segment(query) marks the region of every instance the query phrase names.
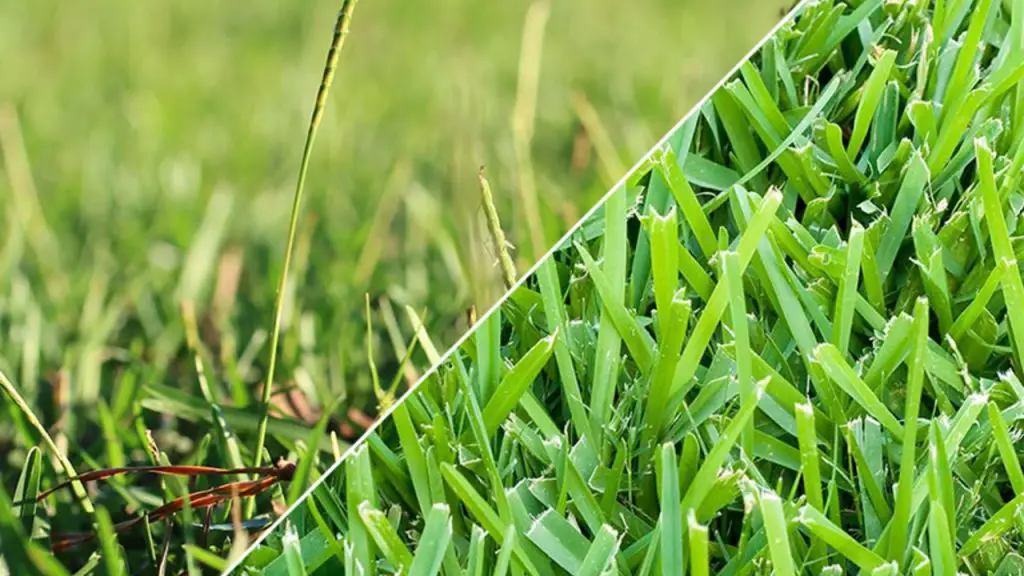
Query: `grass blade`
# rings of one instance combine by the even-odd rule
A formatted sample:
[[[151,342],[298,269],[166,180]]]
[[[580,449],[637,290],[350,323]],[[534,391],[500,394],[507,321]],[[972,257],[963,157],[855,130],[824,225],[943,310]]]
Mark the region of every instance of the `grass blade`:
[[[409,576],[434,576],[439,573],[452,537],[452,527],[448,505],[441,504],[435,504],[427,515],[424,529],[419,541],[419,545],[408,572]]]
[[[788,537],[788,529],[782,502],[776,494],[769,492],[760,494],[760,504],[763,517],[765,530],[767,537],[770,555],[774,569],[774,573],[779,576],[795,576],[797,573]]]

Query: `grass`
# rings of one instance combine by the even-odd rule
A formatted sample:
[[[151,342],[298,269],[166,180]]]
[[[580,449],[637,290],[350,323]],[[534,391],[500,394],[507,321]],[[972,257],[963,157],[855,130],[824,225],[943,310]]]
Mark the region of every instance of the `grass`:
[[[0,192],[3,227],[0,248],[0,370],[5,380],[0,421],[1,504],[24,520],[4,523],[2,564],[15,571],[29,564],[46,573],[139,569],[167,564],[193,572],[218,570],[249,541],[231,531],[232,513],[218,509],[209,536],[198,529],[203,519],[187,510],[173,530],[158,524],[112,539],[110,524],[186,492],[183,482],[118,481],[52,498],[43,506],[9,506],[77,471],[144,462],[239,466],[286,455],[300,463],[292,485],[261,498],[246,526],[256,529],[296,497],[373,417],[384,398],[375,383],[409,380],[437,354],[429,346],[407,347],[409,335],[430,333],[444,346],[465,329],[464,310],[485,307],[498,295],[501,277],[485,241],[475,171],[486,161],[497,208],[516,242],[515,264],[523,268],[621,173],[623,162],[634,157],[772,23],[779,7],[759,2],[749,27],[712,20],[727,33],[711,44],[679,35],[693,20],[715,30],[695,4],[647,1],[625,9],[616,3],[505,4],[494,8],[453,0],[426,10],[384,0],[361,7],[316,151],[310,155],[304,212],[293,235],[287,233],[291,183],[300,160],[296,127],[303,123],[337,5],[327,1],[285,6],[263,1],[146,8],[120,0],[103,0],[84,9],[15,0],[0,7],[0,63],[8,72],[0,81]],[[54,558],[42,550],[53,532],[94,529],[105,535],[99,544]],[[540,202],[526,214],[513,210],[512,191]],[[372,293],[369,336],[363,297]],[[659,49],[670,44],[688,53],[685,57]],[[615,37],[615,54],[602,49]],[[260,414],[271,398],[270,418]]]
[[[294,197],[290,215],[288,232],[283,261],[275,298],[273,324],[270,335],[269,354],[266,382],[275,382],[274,378],[283,318],[283,310],[291,259],[295,250],[295,241],[310,158],[318,131],[325,111],[330,88],[337,69],[339,58],[351,26],[351,20],[358,0],[346,0],[339,12],[322,77],[317,93],[303,149]],[[270,414],[272,397],[272,386],[264,386],[261,393],[261,413],[257,431],[254,467],[261,464]],[[246,513],[247,517],[252,514],[250,506]]]
[[[1023,291],[1018,259],[1024,155],[1024,2],[823,2],[809,4],[657,148],[639,168],[440,363],[243,561],[237,573],[292,575],[285,553],[300,555],[304,574],[475,574],[1020,574],[1024,568],[1024,472],[1021,467]]]

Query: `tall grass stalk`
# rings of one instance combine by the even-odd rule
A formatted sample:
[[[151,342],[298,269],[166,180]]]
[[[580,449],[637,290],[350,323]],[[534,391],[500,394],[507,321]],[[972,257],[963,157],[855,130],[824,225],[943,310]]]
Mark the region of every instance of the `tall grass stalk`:
[[[340,55],[349,32],[352,16],[358,0],[344,0],[334,27],[334,33],[317,93],[303,149],[289,221],[288,233],[283,262],[275,297],[274,316],[270,337],[270,352],[266,376],[264,380],[261,399],[261,413],[258,426],[254,454],[254,466],[261,466],[266,438],[283,316],[283,311],[286,288],[301,208],[303,192],[314,142],[323,116]],[[254,497],[246,505],[246,518],[251,517],[255,506]]]

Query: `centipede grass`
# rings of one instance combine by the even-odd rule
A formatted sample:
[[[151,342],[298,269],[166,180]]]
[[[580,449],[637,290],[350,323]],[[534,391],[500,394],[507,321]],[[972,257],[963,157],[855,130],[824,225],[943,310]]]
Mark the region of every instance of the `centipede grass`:
[[[527,268],[642,151],[779,17],[776,3],[734,0],[708,11],[701,2],[646,1],[632,7],[608,0],[492,3],[452,0],[431,4],[378,0],[360,4],[328,98],[323,98],[317,147],[308,147],[308,173],[299,210],[291,211],[310,111],[343,1],[281,2],[267,0],[178,3],[100,0],[80,5],[14,0],[0,3],[0,400],[0,518],[0,571],[55,573],[215,573],[228,565],[364,431],[387,404],[465,330],[472,306],[482,312],[503,290],[495,254],[506,253],[519,270]],[[117,525],[222,480],[183,481],[139,475],[73,487],[31,505],[21,502],[77,473],[131,465],[209,465],[233,469],[280,458],[296,462],[295,478],[246,502],[236,517],[233,506],[188,510],[118,533]],[[493,204],[515,241],[499,250],[488,241],[477,175],[482,164],[494,189]],[[92,534],[91,543],[52,554],[47,550],[65,534]],[[742,26],[727,22],[726,9],[752,5]],[[415,334],[431,334],[437,346],[408,345]],[[690,35],[697,20],[712,43]],[[522,197],[537,201],[528,213],[517,210]],[[659,49],[670,42],[682,55]]]
[[[824,0],[807,4],[648,155],[647,159],[456,347],[240,566],[237,573],[291,575],[287,554],[300,554],[307,574],[469,574],[726,574],[1010,575],[1024,571],[1024,473],[1020,465],[1024,411],[1024,304],[1018,254],[1024,204],[1024,1],[901,2]]]

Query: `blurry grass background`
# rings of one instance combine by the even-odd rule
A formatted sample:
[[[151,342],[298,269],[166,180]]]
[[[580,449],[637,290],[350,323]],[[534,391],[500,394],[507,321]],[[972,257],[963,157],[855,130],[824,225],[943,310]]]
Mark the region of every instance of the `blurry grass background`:
[[[140,412],[164,450],[185,461],[208,426],[188,424],[208,418],[186,341],[189,322],[181,303],[192,303],[215,402],[241,408],[256,401],[301,143],[338,1],[212,0],[196,2],[5,0],[0,9],[0,369],[9,375],[62,447],[75,452],[75,465],[107,465],[142,459],[142,440],[130,424]],[[374,353],[384,381],[397,370],[397,337],[411,335],[405,305],[423,314],[434,340],[449,345],[465,328],[464,312],[472,303],[482,312],[502,291],[492,251],[484,242],[476,169],[484,164],[521,268],[534,261],[524,209],[512,127],[526,2],[362,0],[312,161],[282,344],[280,380],[295,387],[276,415],[282,423],[299,421],[302,427],[272,426],[272,451],[301,439],[323,405],[342,395],[343,405],[373,412],[363,295],[373,298]],[[710,5],[692,1],[557,0],[552,2],[543,41],[531,155],[545,242],[553,242],[642,154],[778,20],[789,1],[721,0]],[[28,447],[39,441],[5,397],[0,424],[0,462],[4,486],[10,489]],[[246,449],[258,416],[253,409],[225,414]],[[615,147],[598,156],[591,142],[605,129]]]

